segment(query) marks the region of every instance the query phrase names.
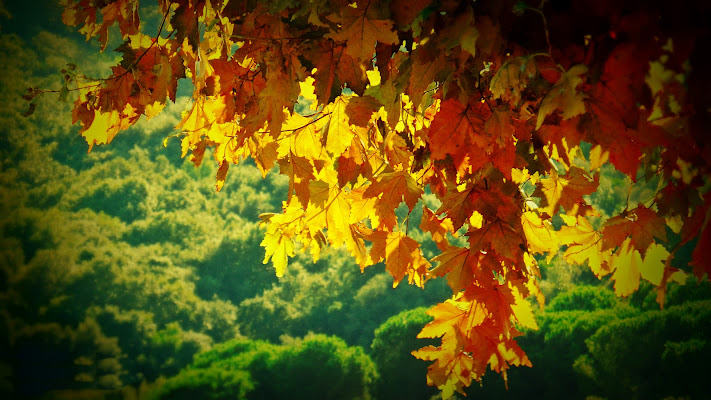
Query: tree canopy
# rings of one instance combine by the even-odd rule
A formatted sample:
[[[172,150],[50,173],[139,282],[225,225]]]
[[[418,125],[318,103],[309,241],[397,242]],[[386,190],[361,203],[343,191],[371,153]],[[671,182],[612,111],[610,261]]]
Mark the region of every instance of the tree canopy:
[[[420,288],[435,277],[446,277],[454,296],[427,311],[434,318],[418,335],[442,340],[412,353],[431,362],[426,379],[447,397],[480,379],[489,367],[505,376],[510,366],[532,365],[516,341],[522,328],[537,329],[528,296],[533,295],[541,301],[538,263],[560,253],[567,262],[585,265],[599,278],[610,274],[617,295],[630,296],[644,279],[656,286],[658,302],[663,305],[668,282],[683,280],[688,272],[702,279],[711,269],[703,250],[711,246],[708,134],[711,86],[704,63],[709,53],[710,4],[702,2],[610,1],[458,1],[400,0],[315,1],[159,0],[160,25],[148,32],[136,0],[65,0],[62,20],[105,49],[111,36],[121,36],[120,60],[104,78],[87,77],[73,63],[64,68],[60,99],[74,99],[72,116],[89,145],[106,144],[141,118],[154,118],[189,80],[194,100],[176,127],[182,153],[198,165],[208,153],[217,165],[216,190],[223,188],[230,167],[251,157],[264,175],[275,166],[289,181],[281,212],[259,215],[266,229],[262,245],[278,276],[286,274],[288,261],[297,251],[308,252],[316,261],[326,246],[344,246],[362,269],[383,261],[396,286],[404,279]],[[605,211],[590,199],[601,195],[600,169],[612,165],[629,188],[626,204]],[[415,207],[423,207],[419,228],[435,240],[440,254],[426,255],[408,223]],[[674,261],[680,248],[694,245],[690,272]],[[25,95],[33,112],[37,96],[50,90],[33,87]],[[136,219],[143,211],[123,201],[121,213]],[[112,193],[96,190],[109,196],[142,197],[140,192]]]

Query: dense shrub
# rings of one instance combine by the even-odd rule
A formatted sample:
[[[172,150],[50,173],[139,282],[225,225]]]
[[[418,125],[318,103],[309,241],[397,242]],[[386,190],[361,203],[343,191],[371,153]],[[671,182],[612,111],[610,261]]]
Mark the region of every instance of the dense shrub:
[[[283,346],[265,342],[240,339],[227,342],[197,356],[193,364],[165,382],[154,394],[153,399],[182,399],[187,397],[215,399],[229,398],[240,399],[371,399],[371,390],[377,375],[375,367],[369,357],[358,347],[348,347],[342,339],[320,335],[309,335],[302,339],[289,339]]]

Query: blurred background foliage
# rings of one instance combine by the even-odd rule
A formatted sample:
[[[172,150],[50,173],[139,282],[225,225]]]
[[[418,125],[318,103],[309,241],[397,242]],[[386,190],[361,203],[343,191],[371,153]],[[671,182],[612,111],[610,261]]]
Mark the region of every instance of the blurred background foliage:
[[[78,45],[50,32],[39,32],[33,42],[5,33],[0,41],[0,91],[6,96],[0,112],[0,381],[0,397],[40,399],[296,399],[429,399],[439,394],[425,383],[426,364],[409,353],[434,341],[415,338],[422,326],[431,320],[425,309],[452,296],[443,279],[428,282],[425,290],[402,284],[393,290],[391,277],[378,265],[361,272],[342,249],[332,249],[315,264],[308,256],[298,256],[280,280],[264,265],[258,214],[278,211],[288,186],[285,178],[271,172],[265,179],[250,161],[231,168],[223,191],[214,193],[215,166],[207,160],[200,168],[180,158],[177,139],[162,143],[177,120],[181,103],[115,139],[111,146],[95,147],[90,154],[70,122],[68,104],[46,99],[31,118],[23,118],[22,92],[30,85],[53,86],[64,61],[53,52],[59,45],[68,55],[81,54]],[[485,375],[483,385],[469,388],[469,397],[573,399],[593,398],[628,399],[709,398],[708,360],[711,355],[711,289],[690,279],[685,286],[670,286],[665,309],[660,310],[648,285],[626,299],[616,298],[607,279],[598,280],[584,267],[568,265],[558,256],[548,263],[540,259],[547,307],[535,310],[539,328],[518,339],[535,367],[509,370],[509,389],[497,374]],[[648,188],[625,181],[614,169],[605,167],[599,192],[591,198],[605,216],[648,193]],[[409,233],[422,241],[427,237],[418,229],[420,205],[412,216]],[[86,57],[84,69],[100,68],[101,63]],[[427,256],[436,254],[434,243],[424,244]],[[687,269],[683,250],[675,265]]]

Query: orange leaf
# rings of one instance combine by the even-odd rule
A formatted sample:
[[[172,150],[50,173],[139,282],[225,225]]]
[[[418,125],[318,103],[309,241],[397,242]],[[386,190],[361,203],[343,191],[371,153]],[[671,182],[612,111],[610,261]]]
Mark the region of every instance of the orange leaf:
[[[564,119],[569,119],[577,115],[583,114],[586,110],[584,100],[587,96],[576,91],[577,86],[583,82],[581,75],[585,74],[588,70],[585,65],[575,65],[563,74],[555,85],[543,99],[539,111],[536,125],[536,129],[540,128],[546,117],[558,109],[562,111],[562,115]]]
[[[580,209],[587,204],[583,196],[591,194],[597,190],[599,183],[599,174],[597,173],[592,177],[582,169],[572,165],[565,176],[560,176],[555,173],[549,178],[545,178],[540,180],[534,195],[542,198],[542,210],[551,216],[557,213],[560,205],[570,215],[576,215]]]
[[[408,282],[421,287],[424,282],[424,277],[430,265],[428,261],[424,258],[418,242],[400,232],[376,232],[366,238],[374,243],[371,252],[371,257],[373,262],[377,262],[384,257],[387,271],[394,277],[393,287],[396,287],[406,274],[408,277]]]
[[[631,238],[631,245],[643,255],[644,255],[647,249],[654,241],[655,237],[666,242],[666,224],[665,220],[652,210],[647,208],[643,205],[639,204],[637,208],[629,212],[626,216],[620,215],[607,220],[602,230],[603,240],[603,250],[609,249],[621,246],[626,238]]]
[[[444,251],[450,246],[446,237],[446,232],[454,233],[454,228],[452,222],[449,218],[439,219],[435,215],[428,207],[424,206],[422,218],[419,227],[423,231],[428,232],[432,235],[432,239],[441,251]]]
[[[347,44],[346,53],[355,59],[366,60],[370,60],[375,50],[375,46],[376,42],[391,44],[398,43],[398,37],[392,30],[392,21],[381,19],[370,19],[364,9],[361,13],[359,9],[354,11],[352,15],[339,18],[334,16],[332,20],[342,25],[341,30],[335,33],[330,33],[326,36],[337,41],[345,41]]]
[[[438,256],[432,259],[433,262],[439,262],[438,266],[431,270],[431,273],[436,276],[441,277],[446,275],[448,283],[454,293],[457,293],[474,282],[475,278],[474,276],[478,262],[479,254],[473,253],[467,248],[452,246]]]

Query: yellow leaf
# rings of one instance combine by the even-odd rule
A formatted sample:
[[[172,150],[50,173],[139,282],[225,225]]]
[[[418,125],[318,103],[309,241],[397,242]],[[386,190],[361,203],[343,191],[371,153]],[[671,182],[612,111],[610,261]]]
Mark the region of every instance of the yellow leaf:
[[[512,175],[512,181],[518,185],[522,184],[530,179],[530,175],[528,169],[525,168],[523,169],[512,168],[511,177]]]
[[[329,204],[326,210],[326,225],[328,229],[328,240],[335,246],[343,244],[346,238],[350,236],[350,205],[344,193],[336,188],[331,188],[331,193],[329,199]]]
[[[295,113],[285,120],[282,127],[289,140],[281,140],[279,146],[277,154],[279,158],[285,158],[290,152],[300,157],[306,158],[310,160],[317,160],[324,156],[323,147],[320,136],[316,131],[315,126],[312,120]]]
[[[354,133],[350,128],[349,118],[346,112],[347,97],[341,96],[332,103],[328,105],[324,111],[330,113],[329,117],[325,118],[326,122],[323,128],[323,134],[327,151],[334,157],[340,156],[350,144],[354,137]]]
[[[615,282],[614,288],[615,292],[618,296],[628,296],[639,288],[639,282],[643,261],[641,255],[637,250],[630,246],[630,239],[627,239],[612,257],[611,264],[614,271],[612,278]]]
[[[642,277],[658,287],[662,280],[664,274],[665,260],[669,257],[670,253],[661,244],[653,243],[647,250],[640,271]]]
[[[681,231],[683,225],[683,221],[681,215],[675,214],[673,215],[669,215],[665,216],[665,221],[667,225],[674,233],[679,234]]]
[[[560,176],[554,172],[550,178],[541,179],[540,183],[533,196],[539,195],[544,198],[541,210],[552,216],[559,210],[559,206],[563,206],[566,212],[577,212],[578,206],[585,203],[583,196],[594,193],[597,189],[599,182],[599,174],[595,173],[594,177],[590,177],[587,172],[573,165],[565,176]]]
[[[528,211],[521,214],[521,221],[528,245],[530,251],[534,253],[550,253],[550,256],[554,255],[557,251],[559,247],[558,240],[550,222],[544,221],[533,211]]]
[[[611,250],[602,251],[602,239],[600,234],[594,229],[586,218],[582,216],[577,216],[577,225],[573,226],[564,226],[557,232],[557,236],[561,244],[567,245],[568,247],[563,256],[564,260],[571,263],[582,264],[588,259],[588,264],[595,275],[599,277],[603,276],[609,273],[609,262],[611,254]]]
[[[431,264],[424,258],[418,242],[401,232],[388,232],[376,231],[367,238],[373,243],[371,250],[371,262],[377,262],[385,257],[386,270],[394,277],[393,286],[396,288],[405,275],[408,275],[408,283],[417,285],[421,288],[424,283],[424,279]]]
[[[520,325],[531,329],[538,330],[539,328],[535,320],[530,303],[525,299],[515,285],[511,285],[512,293],[515,299],[515,304],[511,305],[514,316]]]
[[[579,64],[572,67],[564,74],[561,77],[554,87],[548,92],[542,101],[537,120],[536,129],[539,129],[546,117],[558,109],[562,111],[562,115],[564,119],[569,119],[577,115],[584,114],[586,110],[584,100],[587,96],[584,94],[576,92],[576,87],[584,81],[580,76],[586,73],[589,69],[584,65]]]
[[[292,239],[284,236],[280,230],[273,232],[267,232],[261,244],[261,245],[265,247],[265,257],[262,264],[268,264],[270,257],[276,271],[276,277],[282,277],[287,266],[288,262],[288,257],[294,257],[294,244]]]
[[[591,149],[589,158],[590,164],[590,171],[596,170],[606,163],[609,158],[609,151],[603,151],[601,146],[597,145]]]
[[[98,110],[94,110],[94,118],[90,126],[86,127],[81,133],[85,138],[89,146],[89,152],[94,144],[106,144],[110,142],[118,132],[126,129],[132,125],[131,119],[135,118],[136,114],[134,109],[130,104],[126,104],[123,112],[113,111],[105,113]]]
[[[300,92],[300,96],[309,101],[309,109],[316,110],[318,106],[317,101],[317,96],[315,95],[314,78],[308,76],[305,81],[299,82]]]

